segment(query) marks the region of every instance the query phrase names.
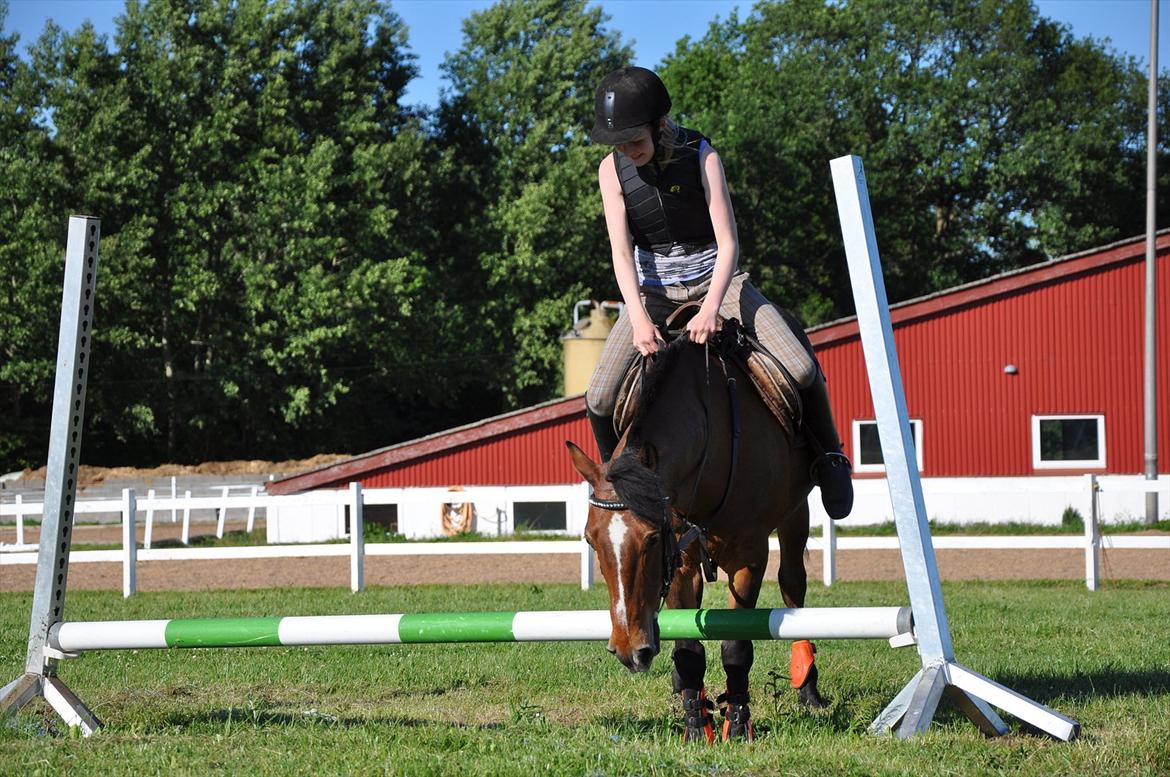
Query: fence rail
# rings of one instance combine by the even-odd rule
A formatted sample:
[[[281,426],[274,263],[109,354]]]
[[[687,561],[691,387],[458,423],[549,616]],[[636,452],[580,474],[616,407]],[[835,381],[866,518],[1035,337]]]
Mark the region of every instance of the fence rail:
[[[366,495],[356,482],[345,490],[311,492],[303,495],[275,496],[254,492],[244,496],[231,496],[226,488],[221,496],[188,498],[156,497],[137,499],[133,489],[124,490],[122,499],[90,500],[76,503],[75,514],[122,514],[122,549],[72,551],[69,563],[123,563],[123,593],[128,597],[135,593],[137,562],[330,557],[350,557],[352,591],[364,589],[364,556],[499,555],[579,555],[582,589],[593,586],[594,557],[592,549],[582,541],[520,541],[364,543],[362,511],[364,504],[385,504],[390,497],[385,493]],[[249,510],[249,528],[257,509],[284,505],[346,507],[350,518],[349,543],[305,544],[195,548],[150,548],[150,537],[154,511],[175,509],[184,511],[183,542],[187,543],[190,511],[197,509],[217,511],[217,536],[222,537],[226,512],[230,509]],[[1093,508],[1081,535],[944,536],[932,538],[935,550],[1071,549],[1084,551],[1087,588],[1097,590],[1101,548],[1170,550],[1170,535],[1101,535],[1098,519],[1097,496],[1100,489],[1095,475],[1086,479],[1093,492]],[[809,538],[808,551],[822,554],[823,582],[828,587],[836,580],[836,555],[839,551],[899,549],[898,537],[838,537],[835,523],[824,517],[822,536]],[[35,564],[38,556],[35,544],[0,545],[0,566]],[[17,500],[16,504],[0,505],[0,515],[17,517],[18,540],[23,540],[22,517],[41,514],[42,504]],[[136,541],[137,513],[146,512],[144,548],[139,549]],[[470,498],[468,491],[455,494],[431,488],[433,499]],[[566,491],[566,499],[578,497],[583,491],[574,485]],[[770,539],[771,550],[778,550],[778,540]]]

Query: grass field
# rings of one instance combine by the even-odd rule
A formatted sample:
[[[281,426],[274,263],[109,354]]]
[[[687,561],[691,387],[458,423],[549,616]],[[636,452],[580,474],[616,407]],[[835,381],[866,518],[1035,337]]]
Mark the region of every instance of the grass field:
[[[788,643],[757,643],[752,703],[758,738],[753,744],[681,746],[678,702],[669,695],[669,658],[662,655],[649,673],[632,677],[597,643],[459,645],[113,652],[91,653],[62,665],[61,675],[107,726],[92,739],[71,736],[39,706],[0,726],[0,774],[198,774],[212,772],[260,774],[578,774],[589,775],[894,774],[1165,775],[1170,772],[1170,585],[1119,582],[1092,594],[1079,582],[943,584],[955,647],[960,662],[1080,721],[1083,735],[1072,744],[1021,731],[1018,720],[1006,718],[1014,733],[987,741],[944,700],[931,732],[908,742],[867,734],[868,724],[918,668],[913,649],[892,650],[883,642],[821,641],[817,656],[829,709],[813,713],[801,708],[787,682]],[[362,594],[316,589],[148,594],[124,602],[117,593],[71,592],[66,611],[76,620],[480,610],[603,609],[604,589],[583,592],[567,585],[374,588]],[[30,595],[2,594],[0,598],[0,685],[16,677],[23,668]],[[810,606],[904,604],[904,586],[896,583],[842,583],[814,593]],[[708,645],[709,682],[716,693],[722,682],[717,645]],[[780,598],[772,582],[761,604],[776,606]]]

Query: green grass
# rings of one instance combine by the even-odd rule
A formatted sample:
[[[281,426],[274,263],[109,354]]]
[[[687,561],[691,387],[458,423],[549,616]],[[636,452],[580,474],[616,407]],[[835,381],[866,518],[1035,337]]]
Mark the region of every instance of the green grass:
[[[787,683],[788,645],[757,642],[752,705],[759,738],[754,744],[683,747],[679,741],[679,705],[669,692],[669,660],[662,655],[648,674],[631,676],[597,643],[519,644],[96,652],[62,664],[60,674],[106,724],[88,741],[69,735],[39,708],[0,726],[0,774],[198,774],[210,772],[262,774],[588,774],[592,775],[895,774],[1164,775],[1170,762],[1170,640],[1170,585],[1154,583],[1114,583],[1092,594],[1078,582],[959,582],[943,584],[956,652],[960,662],[1082,722],[1083,735],[1072,744],[1021,731],[1017,720],[1010,736],[987,741],[945,701],[930,732],[909,742],[870,736],[866,727],[918,667],[913,649],[891,650],[882,642],[821,641],[817,656],[829,709],[812,713],[800,707]],[[571,585],[374,588],[357,596],[335,589],[141,594],[126,602],[115,592],[71,592],[67,611],[76,619],[101,619],[475,610],[592,609],[606,606],[604,589],[582,592]],[[16,677],[23,667],[30,595],[0,593],[0,684]],[[844,583],[813,591],[809,605],[835,606],[897,604],[904,601],[904,587],[893,583]],[[717,645],[708,648],[710,686],[721,686]],[[779,595],[773,582],[766,587],[762,604],[775,607]]]

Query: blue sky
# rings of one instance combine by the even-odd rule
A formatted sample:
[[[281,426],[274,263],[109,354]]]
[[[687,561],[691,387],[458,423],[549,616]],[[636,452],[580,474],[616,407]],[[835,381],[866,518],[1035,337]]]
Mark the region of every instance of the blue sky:
[[[745,15],[752,3],[739,0],[594,0],[590,5],[600,5],[612,17],[610,23],[635,50],[637,64],[654,68],[683,36],[701,37],[715,17],[725,18],[738,6]],[[446,52],[458,50],[462,37],[461,21],[474,11],[491,5],[490,0],[392,0],[392,6],[408,25],[411,50],[417,55],[420,74],[409,86],[405,102],[435,105],[444,83],[439,68]],[[1149,42],[1150,0],[1038,0],[1036,4],[1043,15],[1069,25],[1076,36],[1110,40],[1112,47],[1146,62]],[[19,33],[22,45],[35,41],[50,18],[67,30],[74,30],[89,18],[99,33],[114,34],[114,20],[124,8],[124,0],[9,0],[9,14],[4,24],[4,34]],[[1159,16],[1159,70],[1164,70],[1170,63],[1170,4],[1162,1]]]

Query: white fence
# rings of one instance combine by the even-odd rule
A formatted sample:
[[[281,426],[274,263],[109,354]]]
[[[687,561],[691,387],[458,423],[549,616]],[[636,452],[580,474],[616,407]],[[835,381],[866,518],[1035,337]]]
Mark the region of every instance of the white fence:
[[[505,524],[509,526],[517,503],[564,501],[566,526],[562,534],[580,537],[588,510],[586,486],[503,487],[452,492],[446,489],[393,489],[363,490],[356,482],[346,490],[322,490],[294,496],[246,495],[179,499],[177,509],[184,511],[183,543],[187,542],[191,509],[217,510],[217,536],[222,536],[227,509],[247,510],[249,530],[259,507],[272,513],[281,509],[317,512],[335,529],[347,529],[347,544],[306,544],[203,548],[150,548],[153,513],[175,507],[174,500],[150,496],[140,501],[132,490],[125,490],[121,500],[98,500],[76,503],[75,514],[116,513],[122,514],[122,550],[71,551],[70,563],[122,562],[124,596],[135,592],[137,561],[250,559],[350,556],[351,590],[364,590],[364,557],[371,556],[566,554],[580,557],[581,587],[588,590],[593,584],[594,554],[586,543],[561,540],[509,542],[364,543],[363,516],[366,505],[399,504],[401,516],[411,514],[400,506],[409,504],[438,524],[443,506],[471,502],[480,508],[505,511]],[[932,539],[935,549],[1079,549],[1085,553],[1086,587],[1097,589],[1101,548],[1170,550],[1169,535],[1101,535],[1099,528],[1099,505],[1102,493],[1132,491],[1139,494],[1159,489],[1160,483],[1131,478],[1120,480],[1087,476],[1081,481],[1089,496],[1084,534],[1072,535],[994,536],[942,536]],[[837,537],[837,524],[822,516],[822,536],[809,538],[808,551],[822,553],[823,583],[830,586],[836,579],[836,553],[841,550],[897,550],[898,537]],[[33,564],[38,560],[34,545],[0,547],[0,565]],[[0,517],[16,515],[20,535],[22,517],[41,514],[42,504],[0,505]],[[144,548],[139,550],[134,539],[139,511],[145,512],[146,527]],[[771,539],[772,550],[778,550],[777,540]],[[338,515],[349,519],[335,522]]]

